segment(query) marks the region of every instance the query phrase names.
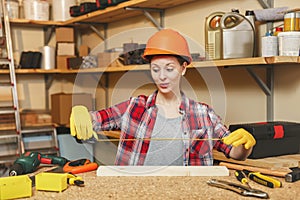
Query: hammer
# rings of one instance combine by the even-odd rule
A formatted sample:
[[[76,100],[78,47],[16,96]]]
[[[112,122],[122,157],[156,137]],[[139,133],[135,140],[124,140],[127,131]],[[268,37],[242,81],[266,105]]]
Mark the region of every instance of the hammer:
[[[285,175],[285,181],[288,182],[294,182],[298,180],[300,180],[300,168],[298,167],[294,167],[296,168],[289,168],[293,171]]]

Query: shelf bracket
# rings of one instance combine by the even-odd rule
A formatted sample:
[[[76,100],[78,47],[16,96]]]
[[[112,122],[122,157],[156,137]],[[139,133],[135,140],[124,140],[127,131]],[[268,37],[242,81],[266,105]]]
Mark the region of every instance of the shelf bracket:
[[[265,1],[267,0],[258,0],[258,1],[264,9],[272,8],[271,7],[269,0]]]
[[[45,107],[48,112],[50,110],[49,103],[49,90],[54,80],[53,76],[49,74],[45,74],[44,76],[45,82]]]
[[[48,45],[48,43],[49,43],[54,31],[55,27],[56,26],[48,26],[43,28],[44,32],[44,45]]]
[[[125,10],[142,11],[145,16],[153,23],[158,30],[160,30],[164,29],[164,11],[163,9],[147,8],[130,7],[125,7]],[[152,12],[158,12],[160,15],[160,23],[149,13]]]
[[[108,105],[109,99],[109,89],[108,91],[109,83],[109,73],[103,73],[101,77],[105,76],[105,82],[103,83],[101,82],[101,78],[99,81],[99,74],[92,74],[92,78],[97,81],[98,81],[99,86],[105,91],[105,106],[108,107],[109,107],[109,103]]]
[[[263,91],[265,94],[267,98],[267,121],[273,121],[274,117],[274,69],[272,64],[271,66],[266,68],[266,83],[255,73],[251,67],[246,67],[247,71],[256,82]]]

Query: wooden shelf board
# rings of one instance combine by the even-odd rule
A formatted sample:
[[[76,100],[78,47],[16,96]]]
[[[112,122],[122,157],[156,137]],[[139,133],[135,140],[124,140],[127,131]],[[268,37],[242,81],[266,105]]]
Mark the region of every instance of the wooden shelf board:
[[[10,23],[16,25],[21,26],[23,25],[29,27],[33,27],[50,26],[61,26],[65,24],[63,22],[55,21],[42,21],[36,20],[20,19],[10,19]]]
[[[134,10],[128,11],[124,9],[127,7],[152,8],[160,9],[164,9],[173,7],[195,1],[197,0],[175,0],[171,1],[167,0],[129,0],[131,1],[124,2],[119,4],[115,6],[112,6],[102,10],[98,10],[78,17],[73,18],[64,22],[64,25],[68,25],[79,22],[87,22],[104,23],[108,23],[128,18],[137,16],[142,15],[142,11],[132,11]]]
[[[219,60],[205,61],[193,62],[190,66],[189,64],[188,68],[214,67],[238,66],[246,66],[275,64],[288,64],[286,63],[295,64],[300,64],[300,57],[296,56],[276,56],[267,58],[263,57],[245,58],[229,59],[225,60]],[[54,69],[50,70],[38,69],[17,69],[15,70],[17,74],[65,74],[88,73],[104,73],[102,72],[109,73],[117,72],[134,71],[140,71],[149,70],[149,64],[142,65],[127,65],[115,67],[99,68],[78,69],[68,70]],[[8,74],[10,70],[6,69],[0,69],[0,74]]]

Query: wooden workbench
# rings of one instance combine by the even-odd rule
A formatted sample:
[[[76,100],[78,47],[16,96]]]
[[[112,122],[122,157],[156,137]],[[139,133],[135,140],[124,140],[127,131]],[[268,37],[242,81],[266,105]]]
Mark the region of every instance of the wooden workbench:
[[[70,200],[119,199],[206,199],[222,199],[226,200],[239,199],[258,199],[253,197],[244,197],[231,191],[226,190],[210,186],[205,182],[212,178],[220,180],[225,180],[239,183],[233,175],[233,171],[230,171],[230,176],[222,177],[140,177],[97,177],[95,171],[86,173],[80,175],[85,181],[85,187],[69,186],[67,189],[60,193],[56,192],[37,191],[33,188],[33,196],[26,199],[59,200]],[[268,193],[271,199],[280,200],[290,200],[299,199],[299,195],[300,181],[289,183],[285,182],[284,179],[278,178],[278,179],[282,180],[283,186],[282,188],[269,188],[250,181],[250,185],[254,188],[262,190]]]

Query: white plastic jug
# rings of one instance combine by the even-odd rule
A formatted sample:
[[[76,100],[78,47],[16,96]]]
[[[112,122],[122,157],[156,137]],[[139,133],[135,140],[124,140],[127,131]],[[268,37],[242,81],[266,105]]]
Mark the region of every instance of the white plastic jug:
[[[221,20],[222,42],[222,59],[238,58],[254,57],[255,39],[255,30],[251,22],[244,16],[238,13],[226,13],[222,16]]]

